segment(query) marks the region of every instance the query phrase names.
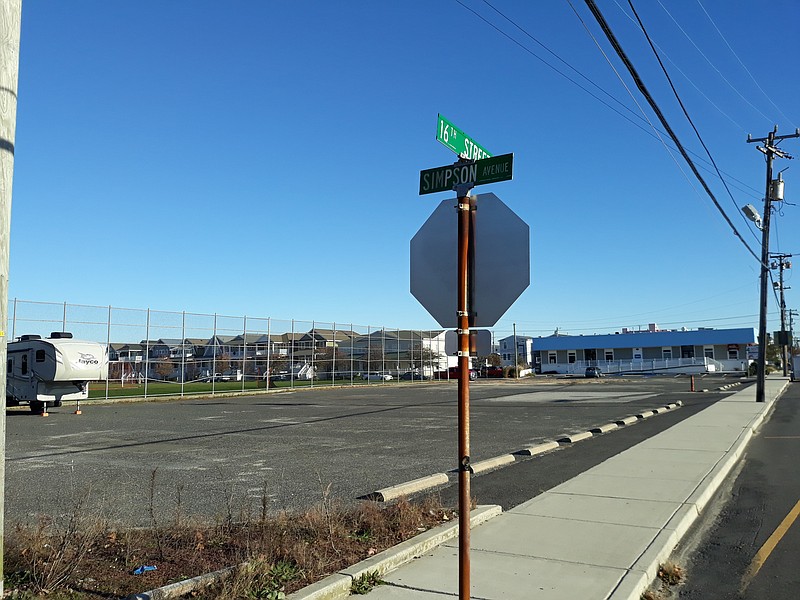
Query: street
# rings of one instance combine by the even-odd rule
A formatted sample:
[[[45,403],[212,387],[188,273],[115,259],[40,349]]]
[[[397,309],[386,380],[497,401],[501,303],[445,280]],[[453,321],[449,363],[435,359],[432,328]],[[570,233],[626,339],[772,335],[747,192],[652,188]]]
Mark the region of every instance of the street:
[[[97,405],[85,404],[81,416],[64,407],[43,418],[24,411],[9,411],[7,424],[6,519],[9,523],[32,520],[39,514],[70,514],[81,502],[81,510],[135,526],[176,517],[235,518],[244,511],[260,511],[263,503],[269,510],[302,509],[325,499],[347,502],[378,489],[453,468],[456,461],[456,384],[434,383],[410,386],[379,385],[362,388],[301,390],[256,396]],[[621,431],[609,433],[569,449],[569,455],[593,459],[589,444],[608,444],[608,440],[625,440],[665,427],[718,399],[723,392],[690,393],[688,378],[651,377],[592,380],[480,380],[471,385],[472,404],[471,417],[473,463],[562,435],[576,432],[682,399],[685,407]],[[715,377],[697,385],[710,388],[739,380]],[[484,476],[474,478],[474,491],[482,491]],[[584,468],[582,459],[573,468]]]
[[[800,386],[792,384],[776,404],[771,415],[751,441],[739,465],[738,477],[733,472],[691,531],[675,550],[672,560],[686,571],[686,582],[677,588],[681,598],[694,599],[708,598],[760,600],[797,597],[800,581],[797,566],[797,557],[800,553],[800,529],[796,520],[800,498],[800,473],[797,468],[797,459],[800,448]]]

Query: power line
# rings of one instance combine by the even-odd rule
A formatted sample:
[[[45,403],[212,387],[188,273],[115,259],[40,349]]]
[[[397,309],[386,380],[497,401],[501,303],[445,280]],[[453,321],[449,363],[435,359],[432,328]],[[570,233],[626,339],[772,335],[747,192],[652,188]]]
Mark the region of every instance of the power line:
[[[743,126],[724,111],[704,92],[694,82],[666,53],[657,43],[656,46],[667,59],[696,90],[700,94],[721,114],[742,131],[746,133],[746,129]],[[627,18],[638,27],[639,26],[635,19],[628,14],[618,0],[613,0],[622,13]]]
[[[667,80],[672,91],[687,120],[691,126],[708,157],[731,200],[734,206],[734,210],[738,213],[750,228],[749,222],[744,215],[739,209],[734,198],[713,157],[694,123],[674,85],[672,80],[661,59],[658,52],[636,10],[632,3],[632,0],[628,0],[629,5],[641,30],[648,42]],[[749,230],[755,235],[752,229]]]
[[[674,143],[705,191],[736,236],[757,261],[761,262],[761,260],[743,238],[719,203],[669,124],[658,105],[653,98],[633,65],[627,56],[613,32],[597,6],[594,0],[584,0],[614,49],[627,68],[638,88],[652,108],[664,128],[670,136]]]
[[[605,106],[636,127],[654,139],[661,141],[658,134],[641,125],[601,98],[574,79],[553,65],[469,6],[461,0],[454,0],[460,5],[501,35],[544,64],[556,73],[575,85]],[[527,30],[498,9],[487,0],[482,0],[485,4],[525,35],[581,77],[603,93],[638,120],[648,124],[647,120],[604,89],[590,78],[585,75],[531,34]],[[761,192],[730,174],[723,172],[728,179],[739,184],[736,188],[741,192],[759,200]],[[706,162],[699,154],[686,150],[703,162]],[[700,167],[708,172],[716,174],[712,170],[705,167]],[[656,127],[654,131],[660,131]]]
[[[740,58],[714,21],[703,5],[700,0],[696,1],[705,14],[708,19],[714,27],[719,35],[725,43],[728,48],[756,86],[778,112],[795,128],[798,127],[783,112],[775,103],[770,96],[770,95],[765,92],[754,77],[751,72]]]
[[[769,122],[773,121],[746,98],[723,74],[710,60],[672,15],[660,0],[657,0],[658,3],[679,29],[705,60],[719,75],[732,90],[745,102]]]

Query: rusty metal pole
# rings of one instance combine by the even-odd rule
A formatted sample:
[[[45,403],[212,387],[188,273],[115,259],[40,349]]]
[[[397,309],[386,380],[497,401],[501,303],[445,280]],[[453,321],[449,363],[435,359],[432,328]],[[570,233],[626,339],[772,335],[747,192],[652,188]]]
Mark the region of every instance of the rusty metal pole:
[[[475,202],[468,194],[470,188],[459,186],[457,211],[458,215],[458,296],[457,303],[458,331],[458,449],[459,471],[459,600],[470,600],[470,507],[471,503],[470,482],[471,473],[469,427],[470,423],[469,404],[469,355],[470,343],[469,328],[472,320],[470,303],[471,291],[472,250],[471,245],[472,216]]]

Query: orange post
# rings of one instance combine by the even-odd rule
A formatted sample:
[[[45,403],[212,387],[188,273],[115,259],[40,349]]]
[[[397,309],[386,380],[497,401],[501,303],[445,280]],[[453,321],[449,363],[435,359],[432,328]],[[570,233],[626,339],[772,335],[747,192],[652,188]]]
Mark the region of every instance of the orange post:
[[[695,391],[695,380],[693,375],[691,375],[690,378],[690,391],[693,392]]]

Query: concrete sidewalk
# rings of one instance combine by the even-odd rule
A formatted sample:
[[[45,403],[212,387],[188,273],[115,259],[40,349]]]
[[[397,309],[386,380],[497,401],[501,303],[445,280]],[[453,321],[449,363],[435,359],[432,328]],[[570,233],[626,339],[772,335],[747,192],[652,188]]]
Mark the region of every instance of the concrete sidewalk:
[[[755,403],[755,385],[722,400],[690,418],[517,507],[473,529],[471,536],[471,593],[473,598],[638,600],[674,548],[738,460],[755,429],[765,417],[772,404],[789,383],[785,378],[768,378],[766,384],[767,403]],[[456,537],[382,577],[388,583],[368,593],[372,600],[407,599],[431,600],[458,595],[458,543]]]

